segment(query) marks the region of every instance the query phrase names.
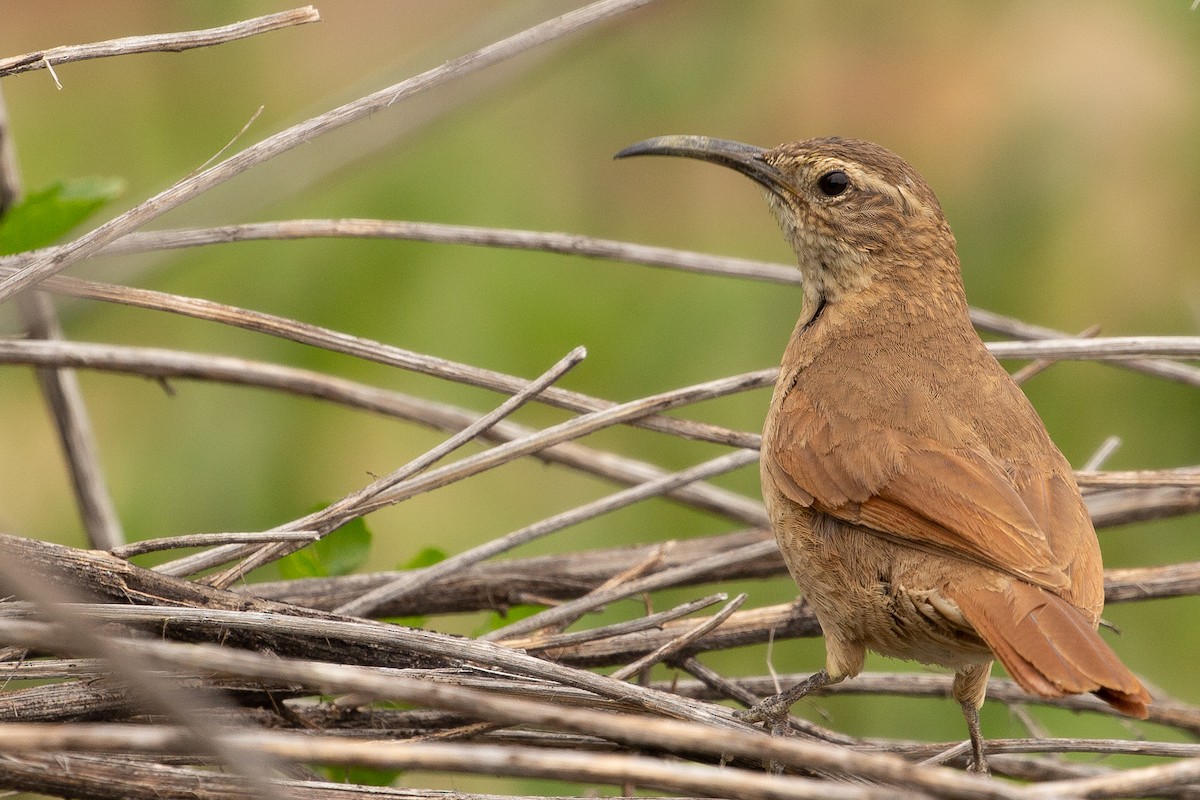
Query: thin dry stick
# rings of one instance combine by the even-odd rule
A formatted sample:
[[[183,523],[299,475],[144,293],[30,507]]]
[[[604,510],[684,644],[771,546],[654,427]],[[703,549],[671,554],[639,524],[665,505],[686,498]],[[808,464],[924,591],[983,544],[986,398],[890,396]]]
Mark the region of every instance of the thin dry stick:
[[[952,675],[915,672],[906,673],[865,672],[853,679],[821,688],[815,694],[892,694],[911,697],[951,697]],[[988,683],[987,696],[989,700],[1006,704],[1025,704],[1049,706],[1078,712],[1084,711],[1125,719],[1118,711],[1092,695],[1070,695],[1058,698],[1048,698],[1027,693],[1011,680],[991,678]],[[1200,708],[1164,699],[1157,699],[1150,705],[1148,721],[1177,728],[1195,734],[1200,733]],[[774,680],[768,676],[732,679],[742,687],[765,695],[774,693]],[[685,696],[709,697],[708,692],[699,685],[677,683],[672,686],[673,690]],[[781,684],[791,685],[807,678],[808,674],[788,674],[779,676]]]
[[[568,708],[416,679],[398,674],[328,663],[281,659],[227,648],[139,640],[136,646],[144,658],[165,663],[257,678],[298,682],[330,692],[355,692],[384,699],[400,699],[463,713],[489,721],[547,727],[556,730],[599,736],[628,745],[663,748],[676,752],[775,760],[785,765],[855,775],[913,789],[939,792],[948,797],[1015,799],[1020,796],[1006,785],[940,768],[921,769],[889,754],[858,753],[829,744],[782,737],[771,737],[733,720],[729,708],[706,707],[706,724],[646,716]],[[48,625],[0,619],[0,636],[44,649],[70,647]],[[622,700],[649,694],[649,689],[581,672],[577,678],[598,687],[616,686]],[[146,616],[149,609],[93,605],[80,608],[107,618]],[[485,649],[514,665],[525,660],[549,677],[556,666],[495,647]],[[218,615],[244,623],[252,614],[223,612]],[[381,625],[349,623],[395,637]],[[485,652],[480,644],[466,641],[455,646]],[[314,621],[289,618],[288,623],[302,628]],[[171,609],[198,618],[204,610]],[[137,641],[114,636],[114,641],[132,642]],[[694,709],[688,709],[690,718],[697,718]],[[19,741],[15,735],[4,740]]]
[[[1142,740],[1076,738],[1070,737],[1032,737],[1017,739],[987,739],[988,753],[1084,753],[1135,755],[1174,758],[1187,758],[1200,756],[1200,743],[1159,742]],[[948,743],[908,743],[889,740],[873,741],[881,750],[908,755],[920,755],[947,746]]]
[[[191,800],[245,800],[245,788],[237,777],[202,768],[173,766],[128,756],[55,754],[50,755],[30,754],[7,756],[0,764],[0,782],[11,790],[71,798],[119,798],[123,800],[161,800],[167,797],[185,797]],[[275,782],[290,800],[448,800],[446,790],[363,786],[314,780],[291,780]],[[576,800],[572,798],[547,796],[502,796],[454,790],[452,800]],[[640,800],[683,800],[663,797]]]
[[[990,352],[998,359],[1020,359],[1024,358],[1070,360],[1118,360],[1165,356],[1177,358],[1200,358],[1200,336],[1130,336],[1087,339],[1063,339],[1026,342],[991,342],[987,345]]]
[[[728,600],[727,593],[718,593],[681,604],[673,608],[627,621],[576,632],[521,640],[505,640],[504,644],[515,649],[529,650],[541,650],[579,644],[641,631],[660,626],[669,621],[683,617],[716,603]]]
[[[77,377],[72,369],[39,368],[35,371],[61,443],[77,504],[88,539],[94,547],[108,549],[121,543],[124,537],[101,467],[97,444]],[[0,218],[19,200],[22,193],[14,138],[10,134],[7,110],[2,90],[0,92]],[[19,298],[18,312],[29,336],[35,338],[61,340],[65,338],[52,300],[41,292]]]
[[[1121,446],[1122,442],[1121,438],[1115,435],[1107,437],[1101,445],[1081,468],[1081,472],[1091,472],[1098,471],[1113,453]]]
[[[246,20],[215,28],[185,32],[134,36],[86,44],[61,46],[12,57],[0,59],[0,77],[21,73],[82,60],[151,52],[177,52],[195,48],[211,46],[298,25],[320,21],[319,13],[311,6],[300,8]]]
[[[226,356],[192,353],[162,349],[61,341],[28,341],[0,339],[0,363],[53,366],[65,366],[123,372],[161,379],[188,378],[273,389],[297,395],[327,400],[362,409],[404,418],[409,417],[413,407],[406,396],[314,371]]]
[[[577,347],[557,362],[548,370],[483,417],[383,478],[375,480],[366,486],[319,511],[280,527],[281,531],[310,527],[324,534],[358,515],[358,510],[368,502],[422,471],[464,445],[522,406],[583,360],[586,356],[586,348]],[[262,547],[239,564],[205,582],[223,589],[238,580],[250,570],[297,549],[294,544],[277,542]]]
[[[528,381],[516,376],[407,350],[388,344],[270,314],[206,300],[147,290],[56,276],[43,282],[42,286],[55,292],[167,312],[212,321],[309,345],[395,367],[508,394],[520,391]],[[705,423],[656,416],[634,422],[638,426],[678,436],[734,446],[758,448],[758,436]],[[570,411],[585,412],[611,407],[613,402],[551,386],[538,400]],[[776,369],[752,373],[758,380],[747,384],[747,390],[773,385]]]
[[[591,609],[588,603],[588,598],[604,593],[640,578],[661,565],[666,554],[677,546],[678,542],[673,539],[657,546],[639,562],[633,564],[627,568],[614,574],[579,598],[575,614],[558,618],[552,624],[542,627],[534,634],[535,638],[550,638],[566,629]],[[552,602],[544,605],[558,605]],[[515,646],[509,642],[507,646]]]
[[[973,324],[980,329],[1022,340],[1055,339],[1067,337],[1066,333],[1053,329],[1028,323],[1021,320],[978,308],[971,308],[969,313]],[[1136,360],[1109,362],[1115,366],[1140,372],[1169,380],[1194,386],[1200,386],[1200,369],[1189,365],[1158,359],[1156,360]]]
[[[54,255],[27,265],[0,281],[0,301],[94,254],[106,244],[245,171],[326,133],[363,118],[422,91],[493,65],[531,48],[545,44],[626,11],[646,4],[651,0],[600,0],[592,4],[537,25],[517,34],[445,63],[414,77],[346,104],[273,135],[201,172],[186,177],[162,192],[67,244]]]
[[[208,228],[167,230],[127,234],[103,248],[97,255],[106,256],[148,252],[255,240],[289,240],[313,238],[353,238],[388,239],[527,250],[620,261],[710,275],[746,278],[790,285],[800,285],[798,269],[780,264],[637,244],[576,234],[446,224],[442,223],[371,219],[307,219],[230,225]],[[0,259],[0,269],[11,269],[56,252],[54,247]]]
[[[1014,382],[1020,385],[1059,362],[1054,359],[1039,359],[1028,364],[1012,373],[1011,377]],[[1078,338],[1092,338],[1099,334],[1101,326],[1093,325],[1078,334]]]
[[[1142,487],[1167,486],[1190,487],[1200,486],[1200,467],[1171,468],[1158,470],[1106,471],[1092,472],[1080,470],[1075,472],[1076,479],[1081,487]]]
[[[547,604],[584,595],[611,575],[624,572],[644,560],[657,557],[658,545],[644,545],[631,547],[600,548],[549,556],[513,559],[498,563],[482,563],[438,582],[420,597],[387,607],[387,615],[459,613],[492,609],[513,601],[513,595],[541,593],[553,599]],[[1105,574],[1105,596],[1107,604],[1200,593],[1200,561],[1133,569],[1108,569]],[[256,596],[326,610],[392,579],[396,573],[376,574],[252,584],[242,590]],[[768,531],[754,530],[682,541],[661,560],[670,568],[716,553],[726,553],[751,542],[773,540]],[[787,573],[779,552],[768,550],[759,560],[723,565],[680,582],[680,586],[733,580],[760,579]],[[758,609],[775,613],[751,626],[758,631],[792,622],[798,626],[801,617],[792,603]],[[804,623],[816,631],[815,620],[805,614]]]
[[[236,743],[248,753],[268,755],[295,763],[349,764],[384,769],[426,770],[543,778],[622,785],[626,782],[706,796],[714,794],[751,800],[907,800],[930,796],[893,788],[858,786],[787,776],[768,775],[733,768],[675,762],[644,756],[575,752],[571,749],[430,742],[355,741],[331,736],[263,731],[235,736]],[[12,753],[39,752],[133,752],[151,755],[190,755],[196,748],[179,729],[165,726],[93,725],[54,726],[12,723],[0,725],[0,750]],[[281,797],[283,788],[277,783],[273,787]],[[991,794],[1000,797],[1017,797],[1012,794]]]
[[[361,516],[471,476],[563,442],[641,417],[744,390],[748,379],[745,374],[694,385],[643,398],[580,416],[540,431],[536,434],[506,443],[402,482],[372,498],[362,501],[353,509],[353,516]],[[188,557],[186,564],[192,570],[205,559],[219,558],[227,560],[229,553],[250,554],[245,548],[232,547],[236,549],[216,548],[201,557]],[[312,527],[309,517],[291,523],[298,526]],[[338,524],[342,524],[351,517],[344,516]],[[177,562],[170,569],[179,569]]]
[[[230,743],[223,725],[202,711],[205,705],[221,704],[216,695],[206,696],[178,685],[171,678],[147,669],[142,663],[138,649],[119,645],[113,638],[103,635],[76,610],[81,604],[62,585],[29,571],[29,566],[0,559],[0,581],[7,590],[30,601],[42,615],[54,622],[55,636],[70,640],[74,651],[104,660],[129,686],[137,688],[140,699],[148,703],[155,712],[162,713],[184,726],[184,739],[202,752],[210,753],[240,776],[255,793],[268,800],[284,800],[283,795],[269,785],[267,777],[274,773],[274,759],[262,753],[244,751]]]
[[[310,543],[318,540],[320,536],[316,531],[308,530],[294,531],[234,532],[191,534],[142,540],[112,548],[110,552],[117,557],[125,559],[151,552],[177,549],[214,546],[235,543],[268,543],[280,541]]]
[[[697,575],[702,575],[711,569],[745,561],[751,561],[776,551],[778,545],[772,540],[760,542],[705,558],[679,567],[662,571],[603,592],[596,592],[541,612],[479,637],[481,641],[498,641],[524,635],[544,627],[573,618],[581,613],[633,595],[681,583]]]
[[[722,609],[708,619],[700,622],[680,635],[639,659],[613,672],[611,677],[618,680],[624,680],[645,670],[656,664],[669,659],[697,639],[718,627],[728,619],[746,601],[748,594],[740,593],[726,604]]]
[[[717,697],[733,699],[748,708],[760,702],[760,696],[731,681],[700,662],[693,655],[674,662],[675,666],[690,674],[715,692]],[[848,746],[858,746],[861,742],[857,738],[845,735],[789,714],[787,720],[789,727],[815,740]]]
[[[35,370],[40,387],[54,423],[63,452],[83,527],[92,546],[99,549],[110,549],[124,543],[124,534],[103,471],[97,442],[76,372],[68,368],[39,367]],[[28,334],[33,340],[64,341],[65,336],[52,302],[43,292],[35,292],[17,297],[18,310]]]
[[[754,381],[754,375],[734,375],[648,396],[579,416],[542,430],[531,436],[503,444],[396,485],[379,496],[362,504],[357,512],[364,513],[393,504],[562,442],[572,440],[630,420],[743,391],[748,383]]]
[[[1173,787],[1182,786],[1200,781],[1200,758],[1191,758],[1185,761],[1157,766],[1130,769],[1101,776],[1043,783],[1026,789],[1025,796],[1029,800],[1053,800],[1064,797],[1109,798],[1148,796]]]
[[[647,246],[564,233],[551,233],[401,221],[352,219],[348,220],[300,220],[227,226],[216,228],[129,234],[106,248],[105,253],[141,252],[172,247],[183,247],[260,238],[269,239],[332,236],[399,238],[435,242],[528,249],[619,260],[698,273],[733,276],[793,285],[801,283],[799,272],[792,266]],[[1022,339],[1060,339],[1068,334],[973,307],[970,311],[972,321],[978,328]],[[1130,360],[1113,363],[1117,366],[1200,387],[1200,368],[1163,360]],[[0,259],[0,269],[23,266],[35,258],[51,256],[57,250],[52,248]]]
[[[598,500],[539,521],[418,571],[407,572],[393,581],[339,607],[335,612],[348,615],[369,615],[381,605],[424,588],[431,583],[461,570],[466,567],[568,527],[664,493],[671,489],[728,472],[757,461],[757,454],[751,451],[739,450],[693,467],[607,496]]]

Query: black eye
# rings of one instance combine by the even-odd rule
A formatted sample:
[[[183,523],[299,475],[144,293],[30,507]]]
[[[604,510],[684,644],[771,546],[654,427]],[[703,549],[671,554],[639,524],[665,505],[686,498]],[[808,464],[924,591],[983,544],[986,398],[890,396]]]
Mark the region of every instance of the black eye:
[[[846,191],[850,184],[849,178],[844,171],[838,170],[834,170],[824,174],[818,179],[817,184],[820,191],[826,196],[833,197],[841,194]]]

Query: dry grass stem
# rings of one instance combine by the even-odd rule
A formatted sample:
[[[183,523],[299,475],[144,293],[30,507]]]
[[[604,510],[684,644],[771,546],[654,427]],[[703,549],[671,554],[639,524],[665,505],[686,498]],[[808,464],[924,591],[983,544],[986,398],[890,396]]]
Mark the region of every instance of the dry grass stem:
[[[89,540],[94,547],[110,548],[123,542],[123,532],[107,487],[90,418],[75,373],[68,369],[39,368],[35,372],[62,447],[80,515]],[[22,189],[15,144],[4,98],[0,92],[0,219],[21,199]],[[43,293],[36,292],[18,298],[17,310],[27,335],[33,338],[60,340],[65,338],[53,301]]]
[[[316,531],[302,530],[296,531],[234,532],[192,534],[143,540],[109,549],[111,553],[120,558],[129,558],[151,552],[189,548],[202,548],[228,544],[290,542],[312,543],[320,538]]]
[[[1039,359],[1028,364],[1012,373],[1012,378],[1015,383],[1022,385],[1033,377],[1059,362],[1054,359]],[[1099,334],[1101,329],[1099,325],[1094,325],[1078,334],[1078,338],[1092,338]]]
[[[674,488],[721,474],[757,461],[757,455],[751,451],[736,451],[693,468],[665,476],[605,497],[597,501],[542,520],[414,573],[410,572],[392,582],[371,591],[337,609],[338,613],[350,615],[368,615],[381,605],[427,587],[431,583],[466,567],[568,527],[661,494]]]
[[[774,540],[759,542],[663,571],[601,591],[594,591],[575,600],[564,603],[483,635],[480,640],[494,641],[525,635],[541,628],[576,618],[579,614],[599,608],[613,601],[662,588],[682,584],[713,569],[753,561],[777,551]]]
[[[540,46],[647,3],[651,0],[599,0],[590,5],[549,20],[505,39],[454,59],[421,74],[343,105],[277,133],[200,172],[187,176],[162,192],[65,245],[55,254],[19,268],[12,274],[0,280],[0,301],[15,294],[85,258],[92,256],[106,244],[253,167],[324,134],[366,117],[413,95],[493,65],[535,47]]]
[[[1001,360],[1026,358],[1068,360],[1122,360],[1164,356],[1189,359],[1200,358],[1200,336],[1131,336],[1087,339],[1055,339],[1024,342],[990,342],[987,347],[995,357]]]
[[[398,469],[319,511],[286,525],[282,529],[312,528],[323,533],[330,531],[350,520],[362,515],[361,509],[372,500],[417,474],[477,437],[539,394],[585,358],[586,350],[579,346],[557,362],[548,370],[502,403],[495,409]],[[205,580],[211,585],[223,588],[230,585],[251,570],[298,549],[298,545],[276,542],[258,549],[237,565],[222,573]],[[352,614],[357,612],[344,610],[341,613]],[[369,605],[361,610],[370,611]]]
[[[518,392],[528,384],[526,380],[496,371],[456,362],[278,316],[203,299],[55,276],[44,282],[50,290],[208,320],[313,346],[394,367],[508,394]],[[758,447],[758,435],[693,421],[653,416],[633,423],[640,427],[689,438],[734,446]],[[589,412],[611,407],[613,402],[553,387],[541,393],[538,399],[542,402],[576,412]],[[773,384],[775,369],[753,372],[746,389],[762,388]]]
[[[648,670],[652,665],[668,661],[694,641],[718,627],[743,605],[749,595],[742,593],[731,600],[716,614],[707,620],[695,624],[688,630],[676,636],[653,651],[613,672],[612,677],[618,680],[624,680]]]
[[[290,27],[320,21],[319,12],[312,6],[305,7],[245,20],[214,28],[186,32],[133,36],[87,44],[60,46],[21,55],[0,59],[0,78],[16,74],[82,60],[152,52],[178,52],[195,48],[212,46]]]

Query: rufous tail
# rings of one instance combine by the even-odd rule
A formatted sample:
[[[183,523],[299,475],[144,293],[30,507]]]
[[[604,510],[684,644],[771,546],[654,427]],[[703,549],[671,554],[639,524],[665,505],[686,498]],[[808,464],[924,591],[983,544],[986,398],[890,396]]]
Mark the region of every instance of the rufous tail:
[[[1146,718],[1151,697],[1141,683],[1097,633],[1082,612],[1064,600],[1037,586],[1015,579],[1002,589],[960,589],[951,596],[964,616],[1012,676],[1026,691],[1046,697],[1091,692],[1123,713],[1140,718]]]

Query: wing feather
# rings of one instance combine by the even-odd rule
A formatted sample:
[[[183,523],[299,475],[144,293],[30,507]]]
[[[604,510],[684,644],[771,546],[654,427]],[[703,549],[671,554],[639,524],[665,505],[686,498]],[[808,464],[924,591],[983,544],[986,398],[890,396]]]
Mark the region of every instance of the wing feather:
[[[1057,518],[1065,512],[1072,529],[1079,530],[1081,502],[1074,493],[1074,503],[1056,470],[1039,470],[1034,466],[1005,464],[990,454],[966,424],[942,414],[931,421],[930,403],[923,406],[924,432],[884,427],[879,420],[821,412],[798,386],[787,397],[764,447],[764,465],[778,486],[792,501],[916,547],[960,558],[1012,574],[1061,594],[1069,589],[1068,565],[1072,554],[1055,545],[1072,543],[1081,536],[1076,532],[1054,534]]]

